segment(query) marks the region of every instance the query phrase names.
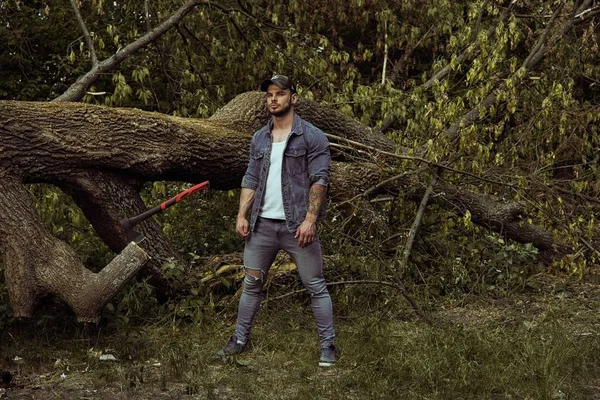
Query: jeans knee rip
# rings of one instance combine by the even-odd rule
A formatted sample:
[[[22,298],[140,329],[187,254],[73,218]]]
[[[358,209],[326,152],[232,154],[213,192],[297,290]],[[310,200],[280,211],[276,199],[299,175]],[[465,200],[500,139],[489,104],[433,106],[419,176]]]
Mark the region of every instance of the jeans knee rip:
[[[313,297],[320,295],[328,291],[326,286],[322,286],[324,287],[320,289],[322,290],[314,291],[310,291],[309,289],[310,296]]]
[[[261,281],[262,282],[264,278],[264,272],[262,269],[258,269],[250,268],[244,265],[243,264],[242,269],[245,273],[246,277],[253,279],[253,282]],[[260,271],[260,277],[254,275],[249,273],[248,270],[255,271]]]

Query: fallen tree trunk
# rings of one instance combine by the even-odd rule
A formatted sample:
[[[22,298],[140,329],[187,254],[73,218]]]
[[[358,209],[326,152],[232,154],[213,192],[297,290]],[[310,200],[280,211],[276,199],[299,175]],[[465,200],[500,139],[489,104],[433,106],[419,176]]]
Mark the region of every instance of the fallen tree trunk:
[[[139,247],[133,243],[129,244],[113,261],[98,273],[93,273],[84,267],[71,247],[48,233],[35,210],[27,192],[20,180],[0,169],[0,203],[3,211],[0,215],[0,248],[5,266],[6,283],[13,312],[16,317],[27,317],[31,316],[37,303],[47,294],[55,294],[72,308],[80,322],[96,322],[99,318],[100,312],[110,300],[144,265],[148,259],[147,254]]]
[[[237,188],[246,167],[248,141],[254,130],[266,121],[263,93],[249,92],[239,96],[209,119],[203,120],[174,117],[132,109],[119,109],[75,103],[39,103],[0,101],[0,167],[13,172],[25,183],[51,182],[60,185],[73,196],[101,237],[116,252],[124,246],[123,235],[118,232],[118,219],[142,212],[143,204],[136,193],[140,182],[156,180],[174,180],[194,183],[209,180],[213,189],[222,190]],[[299,104],[298,113],[328,132],[386,151],[393,150],[391,141],[380,134],[329,108],[322,110],[317,103],[305,101]],[[449,195],[451,208],[458,200],[477,217],[476,222],[520,241],[543,238],[534,242],[546,249],[555,245],[549,233],[531,235],[523,234],[522,226],[508,224],[513,218],[495,218],[497,204],[482,206],[473,200],[485,196],[448,187],[443,191]],[[346,200],[377,183],[382,170],[374,164],[339,163],[334,168],[343,172],[333,174],[332,194],[333,199]],[[173,256],[166,244],[154,257]],[[155,228],[148,228],[146,234],[161,244]],[[115,188],[103,188],[98,182],[103,175]],[[333,158],[343,160],[349,158],[336,152]],[[416,182],[404,181],[405,190]]]

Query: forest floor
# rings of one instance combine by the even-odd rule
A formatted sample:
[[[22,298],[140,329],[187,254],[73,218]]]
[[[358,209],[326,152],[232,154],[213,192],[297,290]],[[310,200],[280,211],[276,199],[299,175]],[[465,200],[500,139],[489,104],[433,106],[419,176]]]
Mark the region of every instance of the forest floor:
[[[234,306],[199,324],[184,324],[171,321],[148,324],[131,324],[117,331],[98,330],[92,334],[47,319],[9,328],[0,334],[1,367],[11,372],[14,378],[8,387],[0,388],[0,399],[359,399],[600,399],[600,270],[591,270],[581,279],[564,274],[538,274],[534,278],[540,289],[514,292],[500,296],[463,295],[436,299],[424,307],[434,320],[433,328],[421,321],[402,298],[389,296],[389,289],[380,289],[380,299],[366,300],[349,292],[348,306],[336,311],[337,344],[340,350],[340,358],[336,368],[318,368],[317,338],[310,308],[301,300],[267,303],[259,313],[252,335],[250,350],[236,358],[220,361],[214,354],[226,342],[233,329],[235,314]]]

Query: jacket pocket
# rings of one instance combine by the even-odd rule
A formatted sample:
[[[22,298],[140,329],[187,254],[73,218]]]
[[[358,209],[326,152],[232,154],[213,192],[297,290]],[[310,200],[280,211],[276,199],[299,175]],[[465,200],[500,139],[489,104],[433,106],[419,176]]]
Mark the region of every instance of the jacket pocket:
[[[289,173],[294,174],[294,173],[305,172],[307,163],[306,158],[306,154],[307,150],[302,148],[290,148],[285,150],[285,157],[286,167]]]

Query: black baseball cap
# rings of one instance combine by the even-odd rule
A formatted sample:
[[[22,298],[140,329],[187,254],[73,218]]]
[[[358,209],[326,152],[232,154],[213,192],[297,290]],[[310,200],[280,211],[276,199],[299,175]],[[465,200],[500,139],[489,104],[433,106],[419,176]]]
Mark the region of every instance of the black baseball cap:
[[[292,94],[297,93],[296,87],[294,83],[287,76],[279,75],[275,75],[268,79],[263,81],[260,86],[260,91],[266,92],[268,88],[271,84],[275,84],[278,87],[282,89],[289,89]]]

